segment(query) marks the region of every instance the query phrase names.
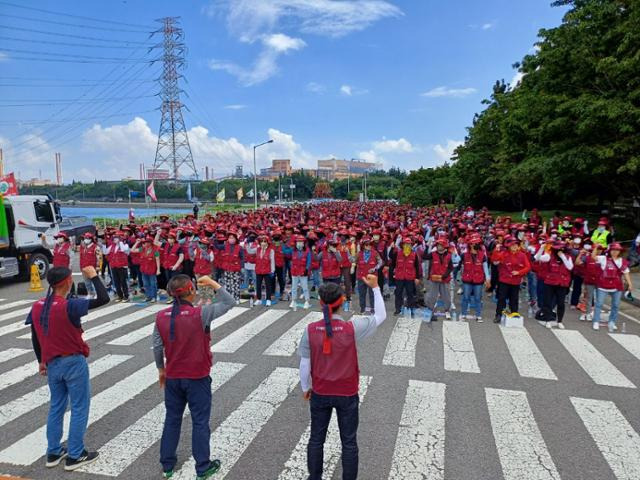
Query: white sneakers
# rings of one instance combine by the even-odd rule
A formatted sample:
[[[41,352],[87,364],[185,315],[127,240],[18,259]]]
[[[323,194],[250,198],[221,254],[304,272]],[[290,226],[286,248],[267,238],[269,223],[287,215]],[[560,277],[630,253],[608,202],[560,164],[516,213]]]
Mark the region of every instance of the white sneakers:
[[[294,300],[292,300],[289,305],[289,308],[293,309],[296,305],[296,301]]]
[[[551,329],[552,327],[552,323],[550,322],[546,322],[545,325],[547,329]]]
[[[558,323],[557,328],[563,330],[565,329],[565,327],[563,323]]]
[[[266,306],[269,307],[271,306],[271,300],[266,300]]]
[[[446,313],[445,311],[445,316],[446,320],[451,320],[451,314],[448,310]]]
[[[613,323],[609,323],[608,326],[608,330],[611,334],[612,333],[616,331],[617,331],[617,326]]]
[[[306,300],[303,306],[304,309],[309,309],[310,307],[310,303],[307,301]]]
[[[600,326],[598,322],[593,322],[592,325],[593,330],[599,330]]]
[[[480,316],[476,316],[475,318],[477,323],[483,323],[483,318]]]

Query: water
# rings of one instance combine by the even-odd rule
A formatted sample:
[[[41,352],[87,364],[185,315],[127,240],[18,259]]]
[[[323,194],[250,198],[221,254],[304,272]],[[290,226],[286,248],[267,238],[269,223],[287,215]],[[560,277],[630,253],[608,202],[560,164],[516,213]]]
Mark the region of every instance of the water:
[[[103,208],[91,207],[79,207],[61,206],[61,212],[63,216],[84,216],[90,219],[100,218],[121,219],[125,220],[128,219],[129,207],[107,207]],[[193,212],[189,209],[171,208],[153,208],[147,209],[143,207],[139,208],[134,208],[134,213],[137,218],[160,215],[165,213],[170,214],[185,214]]]

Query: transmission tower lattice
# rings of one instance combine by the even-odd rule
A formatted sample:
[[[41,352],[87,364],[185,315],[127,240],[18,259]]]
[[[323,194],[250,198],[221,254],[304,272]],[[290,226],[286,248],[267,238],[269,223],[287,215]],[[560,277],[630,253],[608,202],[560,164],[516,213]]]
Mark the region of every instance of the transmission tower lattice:
[[[183,30],[179,25],[179,17],[167,17],[158,20],[163,26],[153,34],[163,33],[163,43],[157,46],[163,49],[162,56],[158,59],[163,61],[163,70],[160,79],[161,90],[160,95],[162,100],[161,111],[161,120],[159,130],[157,148],[153,167],[155,172],[163,167],[170,170],[170,175],[174,181],[179,179],[179,170],[183,165],[190,169],[197,179],[198,173],[193,158],[182,113],[183,105],[180,100],[180,89],[177,82],[181,76],[177,71],[185,66],[185,57],[186,49]]]

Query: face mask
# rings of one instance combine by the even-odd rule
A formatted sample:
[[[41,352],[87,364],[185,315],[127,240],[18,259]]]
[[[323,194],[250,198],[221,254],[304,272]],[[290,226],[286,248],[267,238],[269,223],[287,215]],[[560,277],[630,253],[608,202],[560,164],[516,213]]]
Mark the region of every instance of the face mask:
[[[304,243],[298,242],[296,244],[297,249],[300,250],[304,247]]]
[[[581,240],[580,238],[576,238],[575,240],[574,238],[574,242],[576,245],[580,245],[581,244]]]
[[[374,235],[373,238],[373,240],[377,242],[378,240],[379,242],[380,236],[378,235]]]
[[[84,239],[84,244],[86,245],[90,245],[92,242],[92,240],[90,239]]]
[[[518,232],[518,236],[517,234],[518,239],[522,240],[524,237],[524,232]]]
[[[403,245],[403,253],[407,256],[411,253],[411,249],[412,250],[410,245]]]
[[[264,242],[262,244],[261,242],[261,247],[264,249],[266,249],[268,245],[268,243]]]
[[[200,249],[204,251],[206,251],[208,247],[206,246],[208,245],[200,245]]]
[[[58,245],[62,245],[64,243],[64,239],[60,238],[59,237],[56,241]]]
[[[228,242],[231,246],[232,245],[236,244],[236,239],[234,238],[229,238]]]
[[[598,230],[599,232],[603,232],[605,229],[605,227],[603,226],[598,226]]]
[[[118,238],[114,238],[113,241],[114,244],[118,244],[120,243],[120,239]]]
[[[367,244],[364,246],[365,250],[371,250],[371,245],[369,244]]]

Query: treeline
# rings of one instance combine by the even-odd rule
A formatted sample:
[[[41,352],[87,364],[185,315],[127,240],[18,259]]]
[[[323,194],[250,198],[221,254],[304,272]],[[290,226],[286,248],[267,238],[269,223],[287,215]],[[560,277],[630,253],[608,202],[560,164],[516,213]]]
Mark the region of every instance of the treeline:
[[[441,198],[460,204],[486,205],[492,208],[518,209],[534,206],[585,203],[609,206],[619,199],[629,203],[640,197],[640,0],[557,0],[552,5],[569,7],[559,27],[540,31],[535,53],[527,55],[515,67],[524,75],[517,86],[509,86],[503,81],[496,82],[485,109],[474,117],[463,146],[457,148],[451,165],[411,172],[402,186],[399,199],[418,205],[431,205]]]

